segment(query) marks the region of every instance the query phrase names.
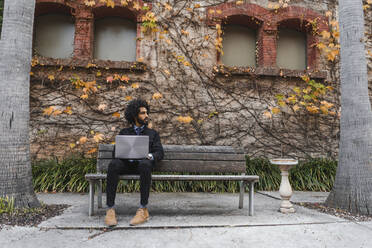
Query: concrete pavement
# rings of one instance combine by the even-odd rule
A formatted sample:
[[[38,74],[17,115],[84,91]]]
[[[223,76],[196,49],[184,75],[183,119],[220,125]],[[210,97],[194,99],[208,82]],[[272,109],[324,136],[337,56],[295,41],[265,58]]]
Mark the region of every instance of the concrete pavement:
[[[151,193],[149,210],[152,217],[147,223],[137,227],[130,227],[129,222],[138,207],[139,199],[139,194],[118,194],[117,201],[118,226],[113,229],[105,230],[103,222],[105,210],[100,208],[95,216],[88,217],[88,196],[84,194],[38,194],[39,199],[48,204],[67,204],[72,205],[63,214],[43,222],[37,227],[5,227],[0,232],[0,247],[148,247],[246,247],[250,246],[263,247],[372,247],[372,222],[353,222],[296,205],[296,214],[282,214],[278,211],[280,200],[277,192],[262,192],[255,194],[255,216],[248,216],[248,194],[245,198],[245,209],[238,209],[238,194],[182,193]],[[327,193],[317,192],[295,192],[292,201],[297,202],[321,202],[326,199]]]

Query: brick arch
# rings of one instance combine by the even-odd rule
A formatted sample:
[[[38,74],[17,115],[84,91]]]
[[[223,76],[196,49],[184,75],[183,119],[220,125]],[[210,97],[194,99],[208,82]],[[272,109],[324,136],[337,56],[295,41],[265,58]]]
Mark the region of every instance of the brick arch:
[[[68,4],[63,0],[38,0],[36,1],[35,12],[35,16],[38,16],[49,13],[60,13],[67,14],[73,16],[75,11],[75,7],[77,7],[73,4]]]
[[[228,2],[230,3],[225,3],[215,6],[207,8],[207,20],[208,24],[212,25],[216,23],[220,23],[222,20],[231,16],[246,16],[253,17],[261,22],[267,22],[270,20],[271,14],[268,10],[256,4],[246,3],[237,6],[235,2]]]
[[[313,20],[317,20],[318,30],[320,31],[327,30],[328,28],[327,21],[326,17],[310,9],[305,8],[296,6],[291,6],[280,10],[277,14],[273,14],[272,19],[274,21],[274,25],[277,25],[286,21],[287,20],[301,20],[302,22],[309,23],[315,21]]]
[[[130,3],[126,6],[122,6],[121,4],[121,0],[114,0],[115,6],[115,8],[107,7],[108,6],[104,3],[99,2],[94,6],[92,8],[93,13],[95,13],[95,17],[97,14],[99,19],[103,14],[105,17],[105,11],[108,15],[108,13],[114,14],[114,16],[120,16],[130,19],[132,19],[137,22],[141,22],[141,19],[144,12],[142,9],[138,10],[133,8],[132,4]],[[150,8],[152,7],[150,3],[146,3],[142,0],[138,0],[135,2],[138,2],[141,7],[145,6],[145,4]],[[121,11],[121,15],[120,14]]]

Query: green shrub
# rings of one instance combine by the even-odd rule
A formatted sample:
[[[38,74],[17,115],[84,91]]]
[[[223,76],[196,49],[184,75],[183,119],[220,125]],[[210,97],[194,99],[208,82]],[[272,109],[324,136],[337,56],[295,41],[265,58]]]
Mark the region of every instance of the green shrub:
[[[95,172],[96,162],[96,158],[85,158],[78,154],[59,161],[56,159],[37,161],[33,162],[32,166],[34,189],[38,192],[87,192],[89,186],[83,175]],[[336,161],[324,159],[312,159],[303,162],[291,169],[289,179],[291,183],[293,190],[306,191],[330,191],[333,185],[337,165]],[[152,190],[158,192],[239,192],[239,182],[225,181],[195,181],[191,182],[185,181],[154,181],[152,185]],[[259,183],[255,185],[257,190],[273,191],[279,189],[281,177],[280,172],[277,166],[270,164],[269,160],[264,158],[253,158],[247,157],[247,175],[258,175],[260,178]],[[139,192],[139,181],[125,181],[121,180],[118,185],[118,192]],[[103,182],[103,191],[106,187],[106,181]]]
[[[92,158],[85,158],[79,155],[73,155],[63,160],[59,161],[56,159],[37,161],[33,162],[32,166],[33,182],[35,191],[40,192],[86,192],[88,188],[89,184],[85,179],[85,174],[95,172],[96,163],[96,159]]]
[[[14,212],[15,210],[14,198],[10,198],[7,196],[5,197],[0,197],[0,214],[6,213],[10,214]]]

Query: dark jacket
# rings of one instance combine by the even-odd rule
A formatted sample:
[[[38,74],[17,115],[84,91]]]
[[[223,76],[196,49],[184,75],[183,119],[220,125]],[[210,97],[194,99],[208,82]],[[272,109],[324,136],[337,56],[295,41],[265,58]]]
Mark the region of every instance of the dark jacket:
[[[163,147],[162,146],[158,132],[145,126],[144,130],[139,134],[141,135],[145,135],[149,136],[149,152],[153,155],[155,163],[163,159],[164,155]],[[122,129],[119,133],[119,135],[136,135],[133,125],[132,127]]]

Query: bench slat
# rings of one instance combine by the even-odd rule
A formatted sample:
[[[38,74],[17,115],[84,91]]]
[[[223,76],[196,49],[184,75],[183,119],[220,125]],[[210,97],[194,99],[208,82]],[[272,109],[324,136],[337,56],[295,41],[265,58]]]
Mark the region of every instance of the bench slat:
[[[222,181],[226,180],[231,181],[242,181],[258,182],[259,178],[259,176],[253,175],[243,175],[245,176],[239,175],[152,175],[152,180],[165,180],[170,181],[174,180],[179,181],[187,181],[192,180],[192,181],[196,180],[203,181]],[[86,174],[85,177],[86,179],[91,180],[106,179],[107,175],[105,174]],[[139,175],[122,175],[118,177],[123,180],[139,180]]]
[[[206,172],[217,173],[244,173],[246,170],[246,165],[245,161],[209,161],[187,160],[161,160],[155,167],[154,171],[163,172],[195,172],[202,173]],[[107,168],[112,159],[100,159],[98,163],[98,168],[97,172],[107,171]]]
[[[244,150],[241,148],[237,148],[229,146],[203,146],[183,145],[163,145],[164,152],[172,152],[193,153],[244,153]],[[115,145],[113,144],[100,144],[99,147],[99,151],[113,151]]]
[[[211,153],[185,153],[175,152],[173,153],[169,152],[165,152],[164,159],[165,160],[200,160],[227,161],[229,160],[234,161],[245,161],[245,154],[239,154]],[[112,159],[113,157],[113,152],[111,151],[103,151],[98,153],[98,159]]]

